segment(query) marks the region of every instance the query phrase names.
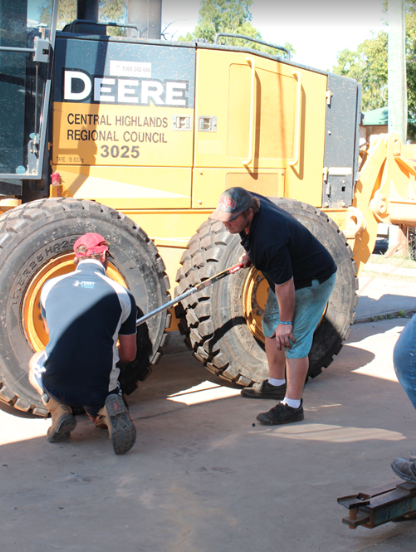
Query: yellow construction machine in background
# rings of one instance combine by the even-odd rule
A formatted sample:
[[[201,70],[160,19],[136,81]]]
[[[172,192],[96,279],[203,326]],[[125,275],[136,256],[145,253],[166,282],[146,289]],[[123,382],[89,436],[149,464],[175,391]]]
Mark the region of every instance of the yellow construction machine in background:
[[[379,222],[416,227],[416,201],[414,156],[411,146],[403,146],[397,136],[382,136],[368,149],[359,150],[360,88],[354,80],[292,62],[284,48],[277,47],[275,57],[246,47],[226,46],[227,37],[218,36],[217,44],[172,42],[106,36],[105,24],[76,21],[55,34],[56,9],[51,11],[49,27],[32,25],[27,0],[20,0],[18,9],[6,7],[7,33],[1,29],[0,72],[8,78],[0,79],[0,186],[2,215],[0,219],[0,399],[18,409],[44,415],[46,411],[27,381],[27,363],[32,353],[48,343],[39,308],[40,291],[45,281],[74,269],[72,246],[79,235],[91,231],[103,234],[111,244],[113,258],[108,275],[132,290],[140,312],[148,313],[168,301],[170,294],[179,294],[237,262],[242,252],[238,236],[229,235],[221,223],[207,220],[223,190],[237,185],[266,196],[304,223],[333,255],[339,269],[335,288],[315,335],[310,357],[309,377],[317,376],[338,353],[354,319],[358,273],[373,251]],[[159,359],[167,331],[180,330],[194,356],[220,378],[247,386],[266,377],[267,369],[261,321],[268,286],[260,271],[248,268],[184,300],[174,311],[163,312],[138,329],[139,354],[134,362],[122,368],[121,379],[124,391],[131,393]]]

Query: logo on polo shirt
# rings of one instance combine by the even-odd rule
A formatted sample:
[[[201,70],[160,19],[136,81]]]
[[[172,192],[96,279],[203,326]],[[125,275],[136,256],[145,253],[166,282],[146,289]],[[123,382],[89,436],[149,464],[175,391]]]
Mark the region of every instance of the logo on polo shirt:
[[[75,288],[76,287],[80,287],[90,289],[94,288],[95,284],[95,282],[85,281],[78,281],[78,280],[73,284]]]

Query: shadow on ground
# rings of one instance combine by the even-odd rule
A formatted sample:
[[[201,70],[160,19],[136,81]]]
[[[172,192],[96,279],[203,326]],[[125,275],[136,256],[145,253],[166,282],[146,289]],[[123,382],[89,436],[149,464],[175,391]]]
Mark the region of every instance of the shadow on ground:
[[[201,384],[224,383],[207,372],[176,339],[171,340],[160,363],[149,378],[131,398],[131,412],[139,433],[135,447],[125,456],[115,456],[105,431],[96,430],[81,416],[70,443],[50,445],[41,437],[5,444],[1,448],[0,478],[2,533],[2,551],[20,549],[30,552],[61,549],[97,552],[122,547],[125,552],[149,551],[226,552],[261,550],[265,552],[319,551],[326,552],[360,552],[378,545],[383,552],[398,550],[395,544],[410,543],[416,534],[416,522],[391,523],[373,530],[359,529],[353,532],[340,522],[348,512],[336,503],[337,498],[376,486],[395,479],[390,467],[392,459],[416,447],[416,415],[397,383],[384,377],[391,368],[387,352],[392,349],[396,338],[395,321],[384,321],[384,330],[364,323],[327,370],[305,388],[305,422],[279,427],[264,427],[256,422],[256,413],[270,409],[275,402],[244,400],[239,394],[227,399],[188,404],[168,400],[168,396]],[[368,366],[379,366],[383,377],[370,376],[356,371]],[[48,422],[18,419],[18,423],[35,423],[38,430],[46,430]],[[16,419],[0,412],[1,427]]]

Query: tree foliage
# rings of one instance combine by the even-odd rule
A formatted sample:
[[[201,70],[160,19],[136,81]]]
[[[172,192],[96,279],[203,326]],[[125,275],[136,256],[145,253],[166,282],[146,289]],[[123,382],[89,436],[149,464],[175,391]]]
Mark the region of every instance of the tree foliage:
[[[99,21],[118,22],[125,17],[127,10],[126,0],[100,0],[99,5]],[[60,31],[67,24],[77,19],[77,0],[59,0],[58,7],[57,27]],[[39,21],[46,23],[50,20],[50,14],[52,10],[53,0],[47,0],[39,6]],[[116,35],[125,34],[123,29],[116,27],[107,27],[108,34]]]
[[[76,4],[76,0],[60,0],[58,6],[57,28],[62,29],[67,23],[71,22],[76,19],[77,13]],[[52,11],[53,4],[53,0],[45,0],[45,2],[39,6],[39,21],[43,23],[48,23],[50,20],[50,15]]]
[[[250,37],[258,40],[262,40],[262,35],[251,23],[252,16],[250,10],[252,4],[252,0],[202,0],[199,15],[198,24],[192,33],[188,33],[184,36],[180,36],[178,40],[190,42],[199,39],[204,39],[208,42],[213,43],[216,35],[220,33],[238,34]],[[274,55],[278,52],[272,48],[241,39],[227,38],[225,43],[236,46],[243,46],[253,48]],[[291,44],[285,44],[284,47],[288,49],[292,54],[296,52]]]
[[[362,110],[365,111],[386,106],[388,97],[388,36],[386,32],[382,31],[376,36],[366,40],[358,46],[356,51],[345,49],[340,52],[337,57],[338,65],[332,68],[334,73],[355,79],[362,84],[363,93],[362,102]]]
[[[416,135],[416,51],[416,0],[412,0],[407,7],[406,20],[406,68],[407,88],[409,121],[408,124],[408,133],[413,139]]]
[[[365,111],[388,106],[388,35],[386,31],[381,31],[371,39],[367,39],[359,45],[356,51],[345,49],[340,52],[337,58],[338,64],[333,67],[333,72],[342,75],[355,79],[362,84],[363,89],[362,110]],[[406,0],[406,44],[405,42],[408,103],[408,135],[413,138],[416,134],[416,124],[412,121],[416,121],[416,0]],[[387,0],[384,4],[384,11],[387,12]]]

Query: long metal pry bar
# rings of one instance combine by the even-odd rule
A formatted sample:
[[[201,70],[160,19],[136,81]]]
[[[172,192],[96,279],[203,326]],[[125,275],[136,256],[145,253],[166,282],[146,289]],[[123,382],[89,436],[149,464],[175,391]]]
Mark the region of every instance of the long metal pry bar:
[[[179,296],[168,302],[162,305],[156,309],[140,318],[141,319],[136,320],[136,327],[142,324],[151,318],[175,305],[187,297],[209,286],[227,276],[236,272],[243,267],[243,263],[239,263],[215,275],[201,283],[191,288]]]

